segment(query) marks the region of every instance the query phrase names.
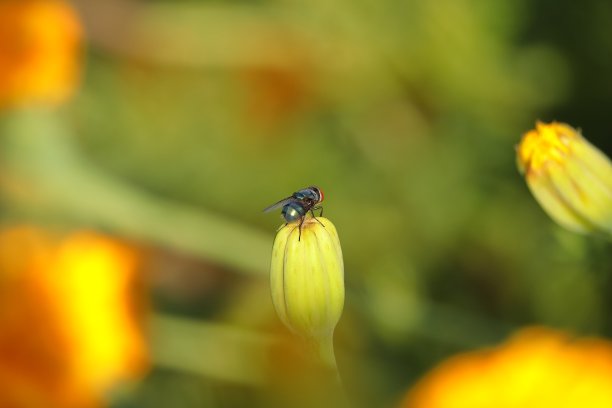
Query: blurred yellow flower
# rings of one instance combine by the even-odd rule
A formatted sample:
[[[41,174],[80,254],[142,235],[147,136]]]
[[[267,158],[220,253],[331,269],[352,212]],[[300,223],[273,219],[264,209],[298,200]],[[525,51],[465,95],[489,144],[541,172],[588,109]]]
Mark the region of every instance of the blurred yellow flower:
[[[102,396],[120,381],[135,378],[143,374],[147,367],[147,355],[141,324],[143,315],[138,299],[142,298],[136,269],[138,258],[133,250],[110,239],[91,233],[83,232],[74,234],[59,242],[38,229],[21,227],[2,231],[0,235],[0,406],[78,408],[102,406]]]
[[[66,2],[59,0],[2,0],[0,4],[0,107],[38,103],[54,105],[64,102],[73,94],[79,76],[82,30],[77,16]]]
[[[444,362],[421,380],[409,393],[401,406],[405,408],[571,408],[581,407],[596,408],[612,408],[612,342],[594,338],[574,339],[564,333],[544,328],[530,328],[519,332],[505,343],[495,348],[459,355]]]
[[[527,184],[539,203],[552,218],[561,225],[575,232],[601,232],[612,234],[612,164],[608,158],[579,134],[576,130],[566,124],[556,123],[545,124],[538,122],[535,129],[526,133],[517,148],[517,161],[520,171],[525,174]]]
[[[327,219],[320,216],[316,219],[309,217],[304,220],[300,237],[298,223],[290,223],[282,227],[277,233],[273,247],[270,278],[272,298],[277,313],[284,324],[294,332],[306,339],[315,343],[323,360],[331,365],[335,365],[332,340],[334,330],[342,314],[344,302],[344,271],[342,253],[336,227]]]

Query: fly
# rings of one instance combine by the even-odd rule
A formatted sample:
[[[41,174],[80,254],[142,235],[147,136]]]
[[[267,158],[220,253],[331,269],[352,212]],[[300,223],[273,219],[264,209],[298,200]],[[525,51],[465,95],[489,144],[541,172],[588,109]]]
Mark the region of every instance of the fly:
[[[315,216],[314,210],[320,210],[320,217],[323,213],[323,208],[320,204],[324,198],[323,190],[315,186],[308,187],[294,192],[291,196],[287,197],[268,207],[262,211],[269,212],[282,207],[281,213],[287,224],[299,220],[299,235],[298,240],[301,240],[301,228],[304,222],[306,214],[310,212],[315,220],[321,223]]]

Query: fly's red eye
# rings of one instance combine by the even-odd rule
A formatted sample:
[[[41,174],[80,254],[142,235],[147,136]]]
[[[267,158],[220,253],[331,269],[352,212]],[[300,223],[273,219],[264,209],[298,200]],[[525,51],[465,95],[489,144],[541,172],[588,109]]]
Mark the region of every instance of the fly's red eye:
[[[324,199],[324,194],[322,189],[318,188],[320,194],[320,198],[319,202],[322,202]]]

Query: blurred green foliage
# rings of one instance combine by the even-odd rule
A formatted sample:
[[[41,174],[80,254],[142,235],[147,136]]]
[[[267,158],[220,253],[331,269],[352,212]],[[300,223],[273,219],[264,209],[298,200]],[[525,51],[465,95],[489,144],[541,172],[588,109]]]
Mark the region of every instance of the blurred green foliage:
[[[517,327],[540,323],[578,332],[612,336],[612,321],[608,316],[612,269],[610,244],[565,232],[551,222],[532,198],[514,167],[514,145],[537,119],[557,119],[582,128],[589,139],[610,152],[610,129],[605,108],[609,103],[609,56],[602,52],[612,37],[607,19],[612,8],[600,2],[553,4],[549,1],[487,2],[464,0],[154,1],[76,1],[89,35],[85,77],[78,98],[58,112],[11,112],[3,114],[0,158],[7,185],[23,187],[2,190],[2,223],[35,222],[58,228],[95,227],[138,242],[151,249],[149,267],[157,312],[175,316],[156,320],[151,329],[157,368],[137,389],[117,398],[116,407],[251,407],[272,405],[265,374],[269,359],[262,356],[276,337],[276,322],[267,287],[267,265],[274,232],[282,220],[260,212],[267,205],[307,185],[317,184],[326,191],[325,213],[338,227],[345,255],[347,290],[345,313],[335,337],[339,363],[349,394],[366,406],[392,406],[420,375],[454,352],[497,342]]]

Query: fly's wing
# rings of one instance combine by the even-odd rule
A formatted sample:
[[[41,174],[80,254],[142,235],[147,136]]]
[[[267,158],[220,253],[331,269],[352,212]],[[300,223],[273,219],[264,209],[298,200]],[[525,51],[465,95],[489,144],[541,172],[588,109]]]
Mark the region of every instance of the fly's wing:
[[[265,213],[270,212],[274,210],[282,207],[290,202],[295,198],[291,197],[288,197],[281,200],[276,203],[269,206],[262,211]]]

